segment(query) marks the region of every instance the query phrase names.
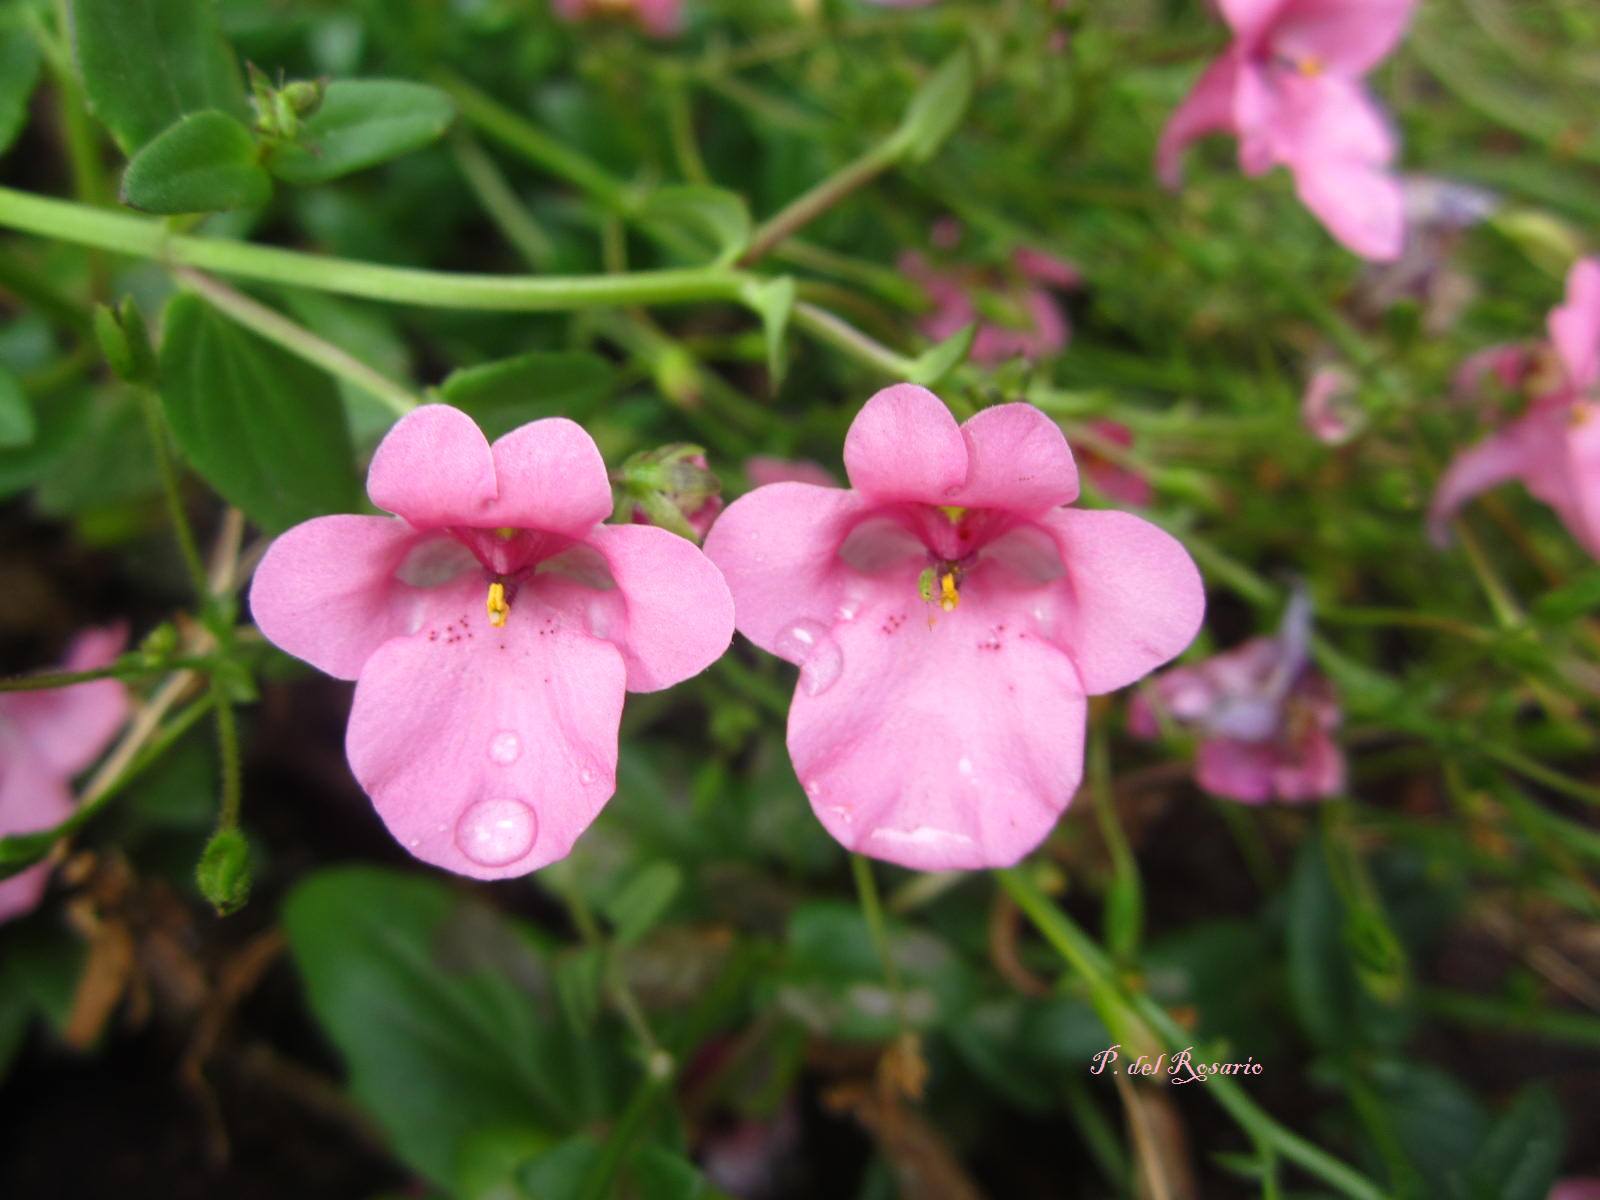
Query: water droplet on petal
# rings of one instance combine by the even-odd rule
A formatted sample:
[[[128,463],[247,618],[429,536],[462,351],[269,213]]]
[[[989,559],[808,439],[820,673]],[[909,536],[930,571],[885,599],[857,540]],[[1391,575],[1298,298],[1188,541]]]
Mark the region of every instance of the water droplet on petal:
[[[972,761],[969,757],[963,756],[959,759],[958,766],[958,771],[963,775],[969,776],[973,774],[974,768]]]
[[[821,623],[808,619],[800,619],[779,633],[774,644],[777,654],[801,665],[801,680],[807,694],[814,696],[826,691],[838,680],[844,668],[842,648]]]
[[[593,782],[595,778],[595,773],[591,768],[586,766],[580,772],[580,781],[584,784],[589,784]]]
[[[495,733],[490,740],[488,750],[489,757],[493,762],[503,765],[509,765],[517,760],[521,752],[521,743],[517,734],[507,729]]]
[[[462,853],[473,862],[483,867],[501,867],[521,859],[531,851],[537,838],[538,822],[533,810],[526,803],[510,798],[493,798],[476,802],[463,812],[456,825],[455,841]]]

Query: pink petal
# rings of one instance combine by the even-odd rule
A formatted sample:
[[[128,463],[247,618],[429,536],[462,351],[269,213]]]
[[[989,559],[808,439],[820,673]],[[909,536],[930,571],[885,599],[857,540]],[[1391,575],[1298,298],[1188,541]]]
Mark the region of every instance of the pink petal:
[[[1529,418],[1525,417],[1496,432],[1455,458],[1438,484],[1428,512],[1429,535],[1436,545],[1447,545],[1450,539],[1450,523],[1462,507],[1475,496],[1512,479],[1525,476],[1531,467]]]
[[[1301,406],[1302,421],[1310,432],[1319,440],[1329,445],[1339,445],[1349,440],[1356,430],[1360,415],[1355,399],[1355,381],[1349,373],[1339,367],[1322,367],[1313,372],[1303,395]]]
[[[413,637],[389,640],[368,660],[356,688],[345,744],[352,769],[394,837],[417,858],[458,873],[488,880],[522,875],[564,857],[615,790],[616,744],[627,673],[620,652],[535,603],[516,604],[504,628],[490,627],[475,585],[457,588],[460,613],[448,623],[433,620]]]
[[[1235,130],[1234,96],[1239,74],[1238,59],[1230,53],[1209,66],[1186,98],[1173,113],[1162,132],[1157,150],[1157,173],[1164,186],[1175,189],[1181,183],[1183,154],[1189,144],[1208,134]]]
[[[492,453],[498,484],[498,498],[489,511],[486,524],[551,531],[580,541],[589,529],[607,518],[613,510],[612,492],[604,461],[591,436],[576,422],[555,416],[533,422],[505,434],[493,444]]]
[[[20,729],[6,729],[0,724],[0,837],[35,832],[53,827],[72,813],[72,803],[65,776],[53,762],[36,752]],[[0,923],[24,915],[38,905],[48,882],[52,867],[43,862],[0,882]]]
[[[1600,403],[1576,402],[1562,407],[1546,406],[1523,418],[1523,423],[1537,423],[1538,437],[1530,450],[1532,461],[1524,479],[1532,495],[1552,506],[1576,541],[1595,557],[1600,559]]]
[[[1076,265],[1061,257],[1042,250],[1020,246],[1012,255],[1013,266],[1024,276],[1034,281],[1063,290],[1072,290],[1083,286],[1083,277]]]
[[[1338,74],[1364,75],[1391,53],[1405,32],[1413,14],[1416,0],[1291,0],[1283,8],[1270,33],[1272,51],[1297,63],[1311,61]]]
[[[911,500],[934,504],[955,503],[946,499],[960,490],[968,474],[967,449],[956,421],[942,401],[927,389],[911,384],[897,384],[880,391],[867,401],[850,426],[844,445],[844,464],[852,487],[878,501]]]
[[[804,673],[791,707],[787,739],[793,763],[820,821],[839,842],[861,853],[920,870],[975,869],[1013,864],[1043,841],[1077,788],[1081,772],[1086,705],[1072,662],[1056,648],[1023,632],[1027,621],[1009,592],[976,576],[963,586],[961,605],[948,614],[920,602],[909,587],[866,607],[853,620],[837,622],[815,652],[830,659],[828,670]]]
[[[1600,258],[1586,258],[1578,262],[1570,271],[1567,280],[1565,303],[1551,311],[1548,322],[1550,337],[1560,356],[1572,386],[1578,390],[1586,390],[1600,383]]]
[[[627,667],[627,690],[645,692],[663,689],[703,671],[729,648],[734,630],[734,602],[720,571],[695,545],[676,535],[653,526],[605,526],[594,529],[586,542],[603,556],[615,581],[623,605],[622,624],[605,635],[621,651]]]
[[[1196,781],[1203,790],[1213,795],[1248,803],[1263,803],[1271,798],[1274,773],[1276,766],[1274,750],[1270,743],[1255,743],[1223,738],[1212,738],[1201,743],[1196,758]]]
[[[1298,172],[1302,165],[1325,160],[1333,170],[1349,162],[1364,163],[1374,167],[1388,164],[1396,154],[1396,138],[1386,115],[1360,82],[1327,75],[1312,77],[1281,72],[1273,76],[1280,105],[1277,115],[1279,158]],[[1404,221],[1404,193],[1398,181],[1394,181],[1398,219]]]
[[[494,457],[481,431],[467,414],[446,405],[424,405],[400,419],[377,447],[369,470],[367,487],[372,503],[422,528],[481,523],[497,494]]]
[[[257,569],[249,598],[253,618],[264,635],[278,647],[337,678],[355,680],[370,656],[389,639],[414,633],[438,596],[438,587],[411,586],[398,577],[414,552],[420,557],[438,552],[444,568],[437,579],[412,576],[425,583],[450,583],[457,543],[444,538],[428,538],[400,519],[373,516],[337,515],[310,519],[275,539]]]
[[[1391,175],[1355,160],[1315,159],[1296,163],[1293,168],[1298,196],[1337,240],[1355,253],[1374,261],[1393,261],[1400,256],[1404,239],[1403,204],[1399,186]]]
[[[966,445],[967,473],[965,483],[947,499],[933,502],[972,508],[997,508],[1028,516],[1075,500],[1078,494],[1077,472],[1069,446],[1059,426],[1036,407],[1023,403],[1010,403],[983,409],[959,427]]]
[[[641,25],[647,33],[659,38],[670,37],[679,32],[682,24],[682,0],[636,0],[636,12]]]
[[[58,689],[0,694],[0,725],[10,722],[31,753],[38,756],[42,764],[65,778],[71,778],[99,757],[127,718],[128,703],[125,685],[118,679],[104,679]],[[109,665],[121,654],[127,642],[127,628],[121,625],[82,632],[70,644],[60,669],[67,671],[89,671]]]
[[[1078,666],[1084,690],[1092,696],[1127,685],[1183,651],[1198,630],[1205,608],[1203,585],[1193,561],[1176,539],[1145,520],[1124,512],[1065,509],[1044,514],[1040,521],[1057,542],[1067,574],[1061,588],[1062,606],[1054,625],[1054,637]]]
[[[1533,353],[1527,345],[1511,344],[1491,347],[1472,354],[1462,362],[1454,377],[1452,388],[1457,396],[1476,400],[1481,394],[1485,377],[1492,375],[1503,389],[1514,390],[1520,387],[1526,374],[1533,368]]]
[[[754,456],[744,462],[744,473],[753,485],[762,486],[782,482],[800,482],[826,487],[838,487],[838,482],[833,473],[820,464],[810,460],[791,460],[770,456]]]
[[[1247,43],[1259,37],[1279,16],[1281,11],[1293,4],[1295,0],[1217,0],[1217,6],[1238,40]]]
[[[779,483],[759,488],[730,504],[708,534],[703,551],[724,576],[734,602],[738,630],[763,650],[784,656],[790,630],[813,623],[831,626],[856,574],[839,559],[839,550],[853,526],[870,510],[868,504],[848,490],[797,483]]]

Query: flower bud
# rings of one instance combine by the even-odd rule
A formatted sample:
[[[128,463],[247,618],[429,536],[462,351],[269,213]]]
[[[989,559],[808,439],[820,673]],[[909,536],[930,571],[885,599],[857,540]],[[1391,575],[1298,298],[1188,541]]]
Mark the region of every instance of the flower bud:
[[[238,829],[224,829],[217,832],[205,847],[196,869],[196,881],[202,894],[221,916],[231,915],[243,907],[248,899],[252,881],[249,862],[250,854],[248,842]]]
[[[132,297],[125,297],[116,310],[104,304],[95,306],[92,319],[94,330],[102,352],[114,374],[127,383],[153,386],[157,377],[157,365],[146,325],[139,309]]]
[[[722,507],[720,480],[711,472],[703,448],[691,444],[677,443],[637,453],[625,461],[619,474],[625,501],[631,501],[632,519],[635,523],[654,524],[697,542],[702,539]]]

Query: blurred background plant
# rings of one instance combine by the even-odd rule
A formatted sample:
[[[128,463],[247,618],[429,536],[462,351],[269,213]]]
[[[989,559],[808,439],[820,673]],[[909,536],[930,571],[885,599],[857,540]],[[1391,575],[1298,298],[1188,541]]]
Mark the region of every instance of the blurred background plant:
[[[1600,1174],[1599,569],[1551,512],[1515,487],[1480,497],[1437,550],[1423,522],[1441,468],[1502,414],[1451,398],[1456,365],[1485,346],[1535,338],[1600,220],[1600,13],[1589,0],[1432,0],[1372,83],[1401,130],[1411,236],[1398,264],[1361,263],[1298,206],[1286,175],[1240,176],[1221,141],[1195,148],[1181,193],[1153,178],[1158,132],[1227,32],[1198,2],[685,0],[681,10],[523,0],[6,0],[0,16],[0,643],[8,673],[58,662],[75,631],[124,621],[135,647],[96,674],[125,680],[135,714],[60,828],[4,827],[0,871],[55,870],[43,906],[0,930],[0,1192],[8,1196],[794,1197],[1546,1197],[1557,1178]],[[1090,500],[1136,505],[1182,538],[1205,572],[1211,611],[1191,663],[1275,632],[1297,587],[1316,616],[1300,656],[1342,706],[1343,787],[1318,804],[1243,806],[1193,784],[1194,732],[1171,720],[1131,737],[1125,695],[1095,703],[1086,786],[1046,846],[1015,871],[926,877],[847,858],[813,819],[782,746],[791,670],[741,643],[705,676],[628,705],[617,795],[569,859],[526,880],[475,886],[416,865],[388,838],[347,771],[340,740],[350,691],[265,647],[238,599],[268,536],[311,514],[357,510],[361,464],[396,416],[434,397],[468,410],[492,436],[545,414],[583,421],[616,473],[619,512],[694,534],[765,472],[838,470],[842,432],[870,392],[900,378],[935,385],[957,412],[1024,398],[1058,418],[1080,456]],[[1110,1046],[1261,1063],[1261,1073],[1181,1088],[1088,1070]],[[972,324],[932,343],[952,294]],[[934,285],[906,257],[932,254],[953,273]]]

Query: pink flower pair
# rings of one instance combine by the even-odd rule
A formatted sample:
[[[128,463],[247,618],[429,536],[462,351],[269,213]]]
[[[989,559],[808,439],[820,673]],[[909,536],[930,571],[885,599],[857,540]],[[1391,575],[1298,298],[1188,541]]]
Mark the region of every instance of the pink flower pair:
[[[394,835],[422,860],[482,879],[523,874],[564,856],[613,791],[622,691],[664,688],[705,668],[728,647],[734,622],[754,643],[802,667],[789,720],[789,751],[820,820],[844,845],[909,866],[934,869],[1013,863],[1043,838],[1075,791],[1081,772],[1086,696],[1124,686],[1183,649],[1204,611],[1198,572],[1170,536],[1128,513],[1073,510],[1077,473],[1061,430],[1038,410],[1020,403],[987,409],[960,427],[932,393],[904,384],[875,395],[849,429],[844,456],[851,489],[788,481],[756,488],[720,514],[701,551],[654,526],[599,524],[613,507],[605,469],[589,435],[561,418],[533,422],[489,445],[465,414],[437,405],[406,416],[379,446],[368,479],[370,498],[397,517],[336,516],[313,519],[278,538],[259,567],[251,598],[257,624],[271,641],[333,675],[358,680],[346,743],[351,767]]]
[[[1257,637],[1197,664],[1168,670],[1134,698],[1129,714],[1130,732],[1147,739],[1159,736],[1162,717],[1202,735],[1196,761],[1196,782],[1207,793],[1248,803],[1312,800],[1336,795],[1344,789],[1344,756],[1334,736],[1342,717],[1330,683],[1309,661],[1310,607],[1304,595],[1295,594],[1276,637]]]
[[[70,781],[101,754],[126,719],[128,704],[125,686],[116,679],[103,679],[59,689],[0,694],[0,837],[46,830],[66,819],[73,810]],[[70,673],[93,670],[109,665],[122,650],[127,634],[121,627],[86,631],[71,643],[61,669]],[[37,906],[49,878],[50,866],[42,862],[0,882],[0,922],[22,915]]]
[[[1495,347],[1468,358],[1458,376],[1458,390],[1475,395],[1486,378],[1495,377],[1504,388],[1522,391],[1532,398],[1526,411],[1453,461],[1437,488],[1429,513],[1430,534],[1442,545],[1449,539],[1449,522],[1470,498],[1512,479],[1520,479],[1533,495],[1553,508],[1574,537],[1590,554],[1600,559],[1600,258],[1587,258],[1576,264],[1568,275],[1565,302],[1550,312],[1548,345]]]
[[[1219,0],[1219,7],[1235,38],[1225,55],[1209,67],[1163,131],[1158,151],[1158,171],[1168,186],[1178,186],[1182,155],[1189,143],[1211,132],[1228,131],[1238,136],[1240,168],[1253,177],[1280,165],[1291,171],[1299,198],[1342,244],[1364,257],[1387,261],[1400,255],[1405,227],[1401,187],[1388,171],[1397,149],[1386,118],[1368,95],[1362,78],[1395,47],[1410,21],[1415,0]]]

